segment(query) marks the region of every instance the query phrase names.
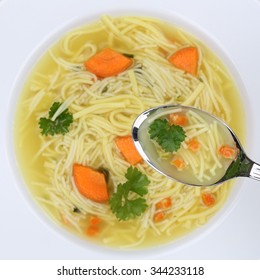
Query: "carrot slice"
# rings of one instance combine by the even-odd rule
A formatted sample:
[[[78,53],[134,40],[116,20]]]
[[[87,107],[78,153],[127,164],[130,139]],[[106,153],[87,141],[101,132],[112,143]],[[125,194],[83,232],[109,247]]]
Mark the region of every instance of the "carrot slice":
[[[219,148],[219,154],[223,157],[227,159],[231,159],[234,160],[236,158],[238,150],[237,149],[227,145],[224,145]]]
[[[216,200],[215,195],[209,192],[204,192],[206,193],[202,193],[201,198],[202,196],[202,200],[204,204],[205,205],[209,207],[213,206],[214,204],[215,206]]]
[[[195,47],[186,47],[177,51],[171,55],[168,59],[168,61],[174,65],[176,67],[189,73],[194,76],[196,76],[197,75],[198,61],[199,56],[198,51],[199,50]]]
[[[193,152],[194,152],[194,153],[199,151],[201,146],[200,142],[196,139],[194,138],[192,139],[191,140],[187,142],[188,149]]]
[[[115,138],[115,142],[120,151],[125,158],[130,164],[135,165],[135,164],[143,162],[143,160],[142,158],[135,147],[131,136],[124,136],[120,137]]]
[[[154,222],[159,222],[165,219],[165,215],[166,216],[164,212],[160,211],[162,212],[159,212],[155,213],[153,218]]]
[[[162,209],[166,209],[171,207],[172,205],[172,201],[170,197],[167,197],[163,199],[157,203],[156,202],[156,206],[155,204],[157,210]]]
[[[188,122],[188,120],[187,116],[183,113],[173,113],[168,115],[168,123],[169,121],[170,125],[173,125],[186,126]]]
[[[172,161],[171,160],[171,164],[175,166],[177,169],[177,170],[182,171],[186,166],[186,164],[184,160],[180,157],[174,157]]]
[[[132,64],[132,60],[129,58],[111,49],[107,48],[106,48],[101,51],[93,56],[88,60],[84,63],[85,66],[87,70],[99,77],[103,78],[117,75],[125,70]]]
[[[74,164],[73,167],[73,174],[75,183],[80,193],[86,197],[94,201],[99,202],[105,202],[109,200],[107,186],[104,174],[94,170],[92,168],[88,167],[78,164]]]

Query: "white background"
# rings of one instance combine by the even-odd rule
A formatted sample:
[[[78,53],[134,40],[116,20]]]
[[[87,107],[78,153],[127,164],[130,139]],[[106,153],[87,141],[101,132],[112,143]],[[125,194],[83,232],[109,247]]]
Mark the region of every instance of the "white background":
[[[129,0],[94,0],[8,0],[0,2],[0,132],[0,255],[0,259],[99,259],[120,258],[118,255],[93,249],[79,245],[61,237],[38,218],[28,206],[15,181],[7,160],[6,145],[8,140],[5,134],[7,128],[11,125],[8,121],[8,108],[14,81],[20,67],[28,56],[41,40],[59,26],[76,17],[91,14],[102,14],[117,8],[148,11],[150,10],[168,13],[172,11],[186,18],[206,30],[220,43],[236,66],[247,89],[249,104],[247,109],[252,122],[250,144],[247,148],[249,156],[260,162],[260,123],[260,68],[260,2],[256,0],[221,0],[217,1],[209,0]],[[227,218],[212,232],[202,239],[176,252],[167,254],[160,257],[171,259],[260,259],[260,182],[247,179],[244,183],[239,202]],[[142,258],[139,253],[124,255],[121,258]],[[151,253],[148,258],[155,258],[159,257]]]

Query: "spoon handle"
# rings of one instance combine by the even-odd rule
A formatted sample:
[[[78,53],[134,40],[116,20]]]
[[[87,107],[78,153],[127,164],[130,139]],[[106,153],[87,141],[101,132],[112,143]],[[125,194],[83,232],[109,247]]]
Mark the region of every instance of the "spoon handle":
[[[253,179],[258,180],[260,181],[260,165],[256,163],[253,163],[253,165],[250,171],[249,177]]]

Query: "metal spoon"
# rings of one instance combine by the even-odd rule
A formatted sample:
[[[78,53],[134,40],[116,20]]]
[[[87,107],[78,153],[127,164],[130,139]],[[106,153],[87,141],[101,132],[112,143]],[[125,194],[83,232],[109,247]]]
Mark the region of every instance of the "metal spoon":
[[[132,128],[132,137],[135,145],[138,151],[145,161],[153,168],[160,173],[179,182],[189,185],[198,186],[212,186],[237,177],[248,177],[253,179],[260,180],[260,165],[248,158],[242,147],[238,138],[229,126],[224,122],[211,114],[193,107],[178,105],[166,105],[149,109],[139,115],[134,122]],[[166,116],[177,109],[185,112],[192,111],[199,115],[200,117],[209,121],[215,121],[222,131],[222,132],[227,134],[231,139],[238,150],[237,156],[234,160],[230,160],[229,164],[222,168],[222,174],[211,178],[208,182],[207,180],[201,182],[197,180],[190,178],[190,176],[179,176],[180,172],[171,172],[174,170],[173,166],[168,165],[160,159],[156,151],[156,149],[152,141],[149,136],[148,131],[149,125],[156,119]]]

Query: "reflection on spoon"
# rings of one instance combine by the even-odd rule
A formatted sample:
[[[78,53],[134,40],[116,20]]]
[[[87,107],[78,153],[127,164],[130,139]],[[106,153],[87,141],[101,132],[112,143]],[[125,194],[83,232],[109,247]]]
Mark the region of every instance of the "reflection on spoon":
[[[206,186],[215,185],[236,177],[249,177],[260,181],[260,165],[255,163],[247,157],[237,137],[230,127],[221,120],[211,114],[193,107],[177,105],[167,105],[150,109],[139,115],[135,121],[132,128],[132,135],[134,143],[139,153],[149,165],[162,174],[177,181],[188,185],[199,186]]]

